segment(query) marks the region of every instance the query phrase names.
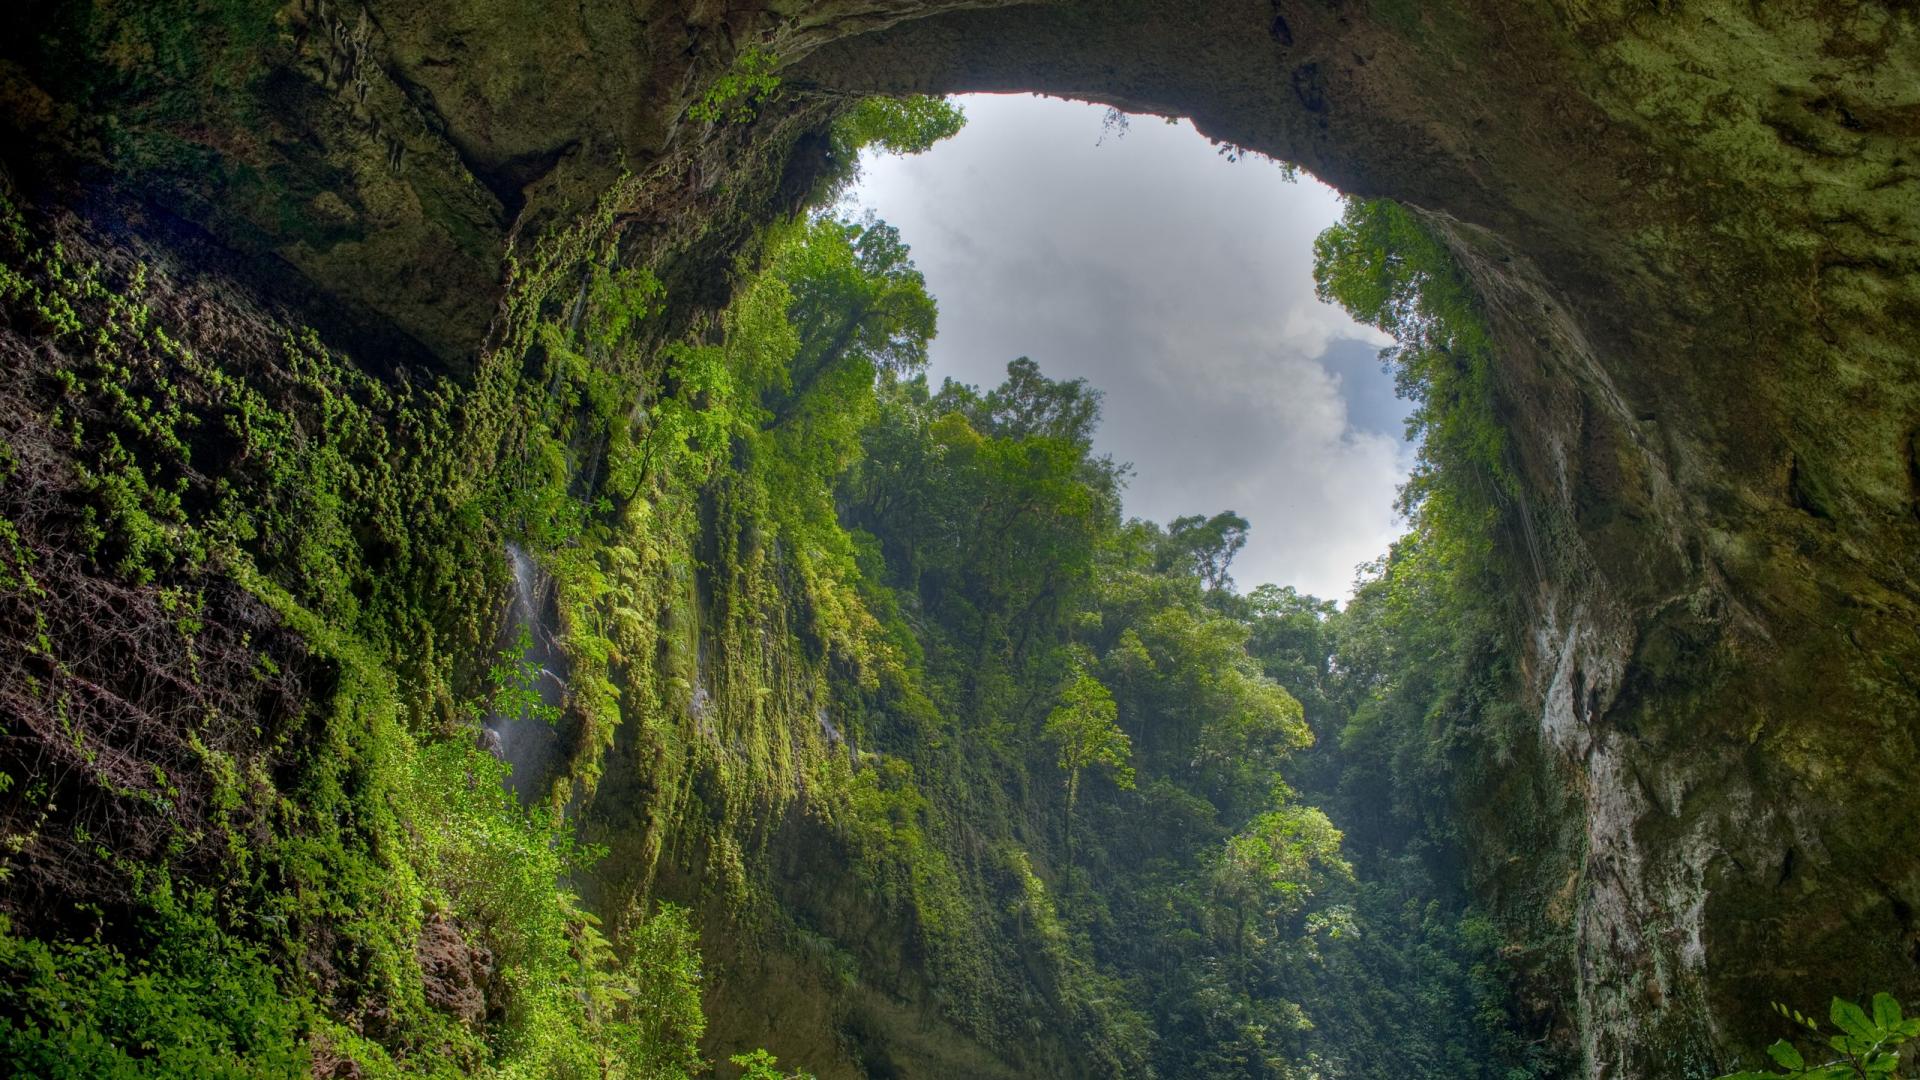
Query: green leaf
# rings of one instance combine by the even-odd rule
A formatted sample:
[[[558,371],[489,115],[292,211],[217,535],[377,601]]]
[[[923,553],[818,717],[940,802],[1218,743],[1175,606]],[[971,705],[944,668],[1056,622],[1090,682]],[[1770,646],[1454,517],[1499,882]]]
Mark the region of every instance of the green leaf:
[[[1876,1041],[1877,1036],[1871,1021],[1860,1007],[1837,997],[1831,1002],[1830,1017],[1835,1024],[1849,1034],[1869,1042]]]
[[[1800,1052],[1790,1043],[1783,1039],[1776,1042],[1767,1048],[1767,1052],[1773,1061],[1785,1068],[1794,1069],[1803,1069],[1805,1065],[1804,1059]]]
[[[1903,1018],[1901,1008],[1897,1000],[1887,993],[1883,992],[1874,995],[1872,1002],[1874,1024],[1883,1029],[1895,1029],[1901,1025]]]

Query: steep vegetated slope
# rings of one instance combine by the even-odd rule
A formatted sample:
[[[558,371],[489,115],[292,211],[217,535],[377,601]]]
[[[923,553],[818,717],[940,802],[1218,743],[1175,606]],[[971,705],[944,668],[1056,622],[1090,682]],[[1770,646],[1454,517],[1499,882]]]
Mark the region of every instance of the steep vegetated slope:
[[[891,228],[802,218],[768,233],[762,260],[710,331],[642,349],[664,306],[653,276],[586,257],[596,218],[537,255],[506,332],[523,369],[483,370],[478,389],[369,379],[290,320],[130,237],[111,247],[76,218],[27,219],[9,205],[9,352],[14,370],[8,594],[22,649],[7,683],[22,722],[9,736],[9,1059],[43,1072],[697,1074],[708,1015],[721,1053],[752,1037],[830,1073],[1289,1076],[1309,1068],[1356,1076],[1395,1056],[1437,1075],[1501,1072],[1509,1023],[1490,933],[1459,921],[1458,871],[1388,883],[1391,901],[1369,903],[1330,821],[1287,787],[1281,767],[1312,738],[1299,702],[1262,673],[1248,638],[1291,611],[1223,589],[1242,521],[1121,522],[1121,468],[1090,453],[1099,395],[1018,360],[1000,388],[928,387],[919,376],[935,308]],[[938,107],[864,106],[841,133],[921,144],[952,123]],[[1323,693],[1370,702],[1391,664],[1329,680],[1330,629],[1293,654]],[[1377,948],[1437,958],[1418,984],[1432,1026],[1379,1025],[1413,1004]],[[542,263],[570,255],[569,273],[543,306]],[[1350,783],[1364,800],[1393,786],[1377,767]],[[1435,821],[1381,833],[1442,838]]]
[[[0,529],[0,797],[4,1053],[28,1075],[595,1075],[778,1074],[762,1046],[825,1075],[1707,1075],[1773,1030],[1764,1002],[1918,989],[1920,864],[1896,827],[1913,812],[1916,529],[1913,15],[1894,6],[1186,2],[520,5],[32,2],[0,51],[5,123]],[[1343,614],[1283,592],[1220,592],[1237,518],[1131,525],[1115,514],[1116,469],[1087,450],[1098,398],[1018,363],[1000,388],[929,387],[915,378],[934,310],[890,231],[793,216],[845,176],[860,143],[918,148],[952,125],[934,100],[858,104],[868,92],[1045,89],[1196,116],[1205,130],[1415,207],[1360,200],[1319,251],[1326,294],[1395,333],[1429,455],[1406,495],[1413,528]]]
[[[9,623],[23,646],[10,671],[7,1056],[34,1072],[690,1074],[703,1070],[698,936],[708,936],[707,1009],[723,1039],[762,1038],[831,1072],[1276,1076],[1368,1057],[1361,1026],[1310,1038],[1320,949],[1363,927],[1325,895],[1352,879],[1335,827],[1286,788],[1279,767],[1311,739],[1299,703],[1259,672],[1223,574],[1234,545],[1216,522],[1162,530],[1118,518],[1119,468],[1090,454],[1098,394],[1019,361],[990,393],[917,379],[935,309],[891,228],[803,218],[768,232],[761,260],[712,329],[658,343],[644,329],[665,315],[657,279],[597,254],[609,220],[596,214],[533,253],[478,385],[368,377],[279,310],[134,232],[108,238],[76,215],[27,215],[8,203]],[[840,137],[922,145],[954,122],[932,103],[874,104],[845,119]],[[1434,1033],[1478,1069],[1499,1023],[1479,1037]]]

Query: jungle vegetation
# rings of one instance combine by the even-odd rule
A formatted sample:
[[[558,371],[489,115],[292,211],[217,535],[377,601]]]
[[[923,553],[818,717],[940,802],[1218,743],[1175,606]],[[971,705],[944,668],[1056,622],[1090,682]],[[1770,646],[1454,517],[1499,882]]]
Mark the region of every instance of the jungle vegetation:
[[[707,1028],[724,1003],[701,958],[723,937],[808,958],[844,991],[918,978],[953,1025],[991,1045],[1065,1044],[1088,1076],[1183,1078],[1562,1076],[1510,961],[1528,933],[1479,911],[1457,834],[1463,780],[1510,762],[1521,730],[1510,618],[1487,585],[1512,487],[1475,299],[1441,244],[1403,207],[1354,199],[1315,248],[1322,294],[1383,329],[1422,457],[1401,498],[1408,529],[1343,607],[1268,584],[1239,591],[1229,569],[1254,522],[1227,508],[1161,525],[1122,514],[1127,467],[1094,451],[1100,392],[1018,357],[999,386],[931,385],[924,371],[938,311],[896,230],[815,211],[768,229],[719,318],[662,337],[675,298],[610,244],[610,210],[518,252],[506,330],[472,384],[384,377],[269,317],[250,327],[245,364],[185,318],[167,271],[103,259],[9,201],[0,238],[5,320],[55,343],[36,357],[11,355],[5,413],[38,420],[0,432],[0,616],[22,648],[5,662],[10,728],[0,748],[0,883],[19,898],[0,919],[0,1056],[23,1074],[50,1076],[468,1075],[589,1077],[798,1076],[764,1048],[716,1045]],[[544,575],[567,692],[546,703],[522,632],[500,633],[510,543]],[[959,126],[951,107],[925,100],[861,105],[834,131],[842,184],[862,144],[915,151]],[[566,758],[523,805],[482,732],[508,719],[554,725]],[[834,855],[840,891],[798,891],[780,872],[783,845]],[[756,69],[709,104],[720,122],[773,89]],[[92,623],[50,623],[49,596],[103,613]]]

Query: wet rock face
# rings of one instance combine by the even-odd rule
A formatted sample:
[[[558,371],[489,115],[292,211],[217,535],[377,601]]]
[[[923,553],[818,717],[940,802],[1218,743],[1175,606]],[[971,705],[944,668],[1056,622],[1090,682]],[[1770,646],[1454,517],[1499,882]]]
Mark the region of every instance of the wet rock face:
[[[624,169],[643,179],[627,219],[631,243],[665,260],[670,284],[716,281],[747,225],[794,198],[793,135],[851,91],[1036,90],[1191,116],[1210,135],[1298,162],[1346,190],[1408,201],[1448,236],[1484,292],[1503,355],[1503,402],[1528,492],[1511,580],[1526,602],[1542,771],[1560,795],[1528,838],[1487,829],[1478,840],[1494,881],[1498,903],[1575,945],[1564,959],[1593,1076],[1675,1075],[1767,1030],[1763,1003],[1887,989],[1920,997],[1920,847],[1903,834],[1920,803],[1920,356],[1920,33],[1910,7],[1820,1],[1197,0],[515,3],[475,0],[433,6],[335,0],[232,6],[217,20],[187,4],[39,3],[0,52],[0,97],[18,182],[82,179],[134,192],[285,277],[284,291],[412,350],[418,362],[460,368],[484,345],[510,248],[582,209]],[[770,47],[784,63],[784,99],[751,125],[698,124],[685,111],[749,45]]]

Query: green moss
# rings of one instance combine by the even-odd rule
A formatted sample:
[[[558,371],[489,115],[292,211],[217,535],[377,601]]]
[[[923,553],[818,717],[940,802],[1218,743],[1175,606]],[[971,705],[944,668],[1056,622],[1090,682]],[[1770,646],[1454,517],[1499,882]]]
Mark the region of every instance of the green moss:
[[[162,949],[134,964],[122,943],[6,935],[6,962],[28,973],[6,992],[10,1060],[70,1060],[86,1075],[203,1075],[196,1061],[250,1076],[305,1072],[310,1054],[354,1058],[371,1074],[599,1075],[610,1054],[646,1058],[666,1038],[685,1059],[686,1030],[645,1029],[626,1003],[658,963],[687,968],[692,938],[636,919],[636,939],[612,949],[564,883],[588,860],[557,813],[523,811],[504,787],[504,766],[475,745],[476,719],[511,695],[478,679],[468,658],[488,652],[500,579],[498,513],[528,508],[491,463],[558,446],[546,385],[504,375],[500,357],[476,394],[433,383],[380,383],[306,333],[282,333],[277,349],[242,358],[203,354],[155,303],[172,304],[171,283],[82,261],[38,240],[12,205],[6,206],[4,298],[11,312],[44,325],[59,346],[47,373],[97,576],[156,591],[158,606],[190,648],[202,625],[204,583],[215,577],[240,584],[304,644],[308,713],[233,746],[186,735],[209,795],[201,817],[173,821],[175,851],[213,838],[222,885],[144,889],[134,917],[183,949],[232,958],[230,988]],[[436,925],[436,947],[492,967],[486,1018],[449,1015],[419,951]],[[596,341],[622,341],[658,304],[647,278],[602,265],[593,300]],[[621,420],[604,355],[572,372],[586,392],[562,403],[602,429]],[[552,338],[536,294],[510,340],[529,351]],[[18,522],[7,521],[10,577],[25,585],[34,555]],[[697,987],[650,983],[653,1000],[698,1018]],[[158,870],[101,850],[105,873],[150,881]],[[560,516],[576,540],[595,512],[584,504]],[[295,658],[262,654],[255,670],[271,678]],[[85,993],[50,996],[47,979]],[[585,570],[571,577],[598,603]],[[544,508],[568,506],[564,486]],[[527,287],[551,296],[551,276]]]
[[[703,122],[747,123],[753,119],[758,108],[777,92],[780,82],[777,73],[778,59],[770,50],[755,46],[741,51],[734,59],[728,71],[715,80],[686,113],[690,119]]]

